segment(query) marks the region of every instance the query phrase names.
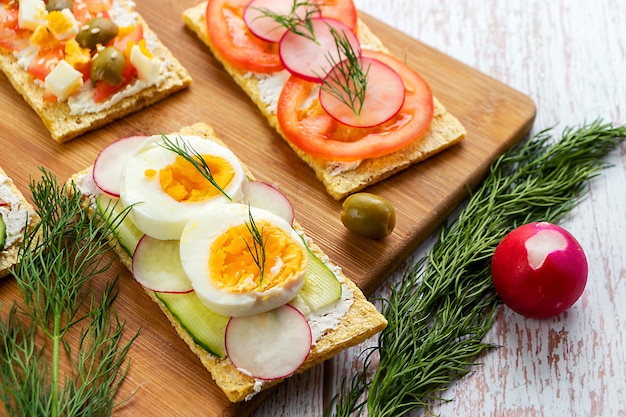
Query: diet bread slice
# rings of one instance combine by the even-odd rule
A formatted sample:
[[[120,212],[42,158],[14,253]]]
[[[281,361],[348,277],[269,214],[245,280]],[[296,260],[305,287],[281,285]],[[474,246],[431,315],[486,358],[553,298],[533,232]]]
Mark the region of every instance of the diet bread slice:
[[[33,228],[39,219],[32,206],[25,198],[9,176],[0,167],[0,216],[5,226],[4,236],[0,236],[0,241],[5,241],[0,247],[0,278],[4,277],[10,273],[10,269],[18,263],[18,254],[21,241],[26,227]]]
[[[319,247],[309,239],[307,243],[310,249],[335,272],[335,274],[342,283],[342,298],[336,303],[341,303],[345,312],[333,326],[321,330],[319,336],[312,346],[306,361],[296,372],[302,372],[330,358],[346,348],[356,345],[386,328],[387,321],[366,298],[354,283],[343,275],[339,267],[331,263]],[[227,357],[222,359],[209,353],[195,342],[193,338],[153,291],[146,289],[146,293],[161,309],[181,337],[198,357],[209,372],[216,383],[224,392],[230,401],[237,402],[249,399],[259,392],[277,384],[281,380],[262,381],[254,378],[248,374],[237,369]],[[94,196],[96,188],[91,177],[91,168],[88,168],[74,175],[70,179],[83,194],[91,214],[95,215]],[[199,136],[208,140],[212,140],[224,145],[222,141],[216,137],[211,127],[201,122],[181,129],[174,134]],[[131,271],[132,259],[118,242],[113,242],[114,248],[122,263]],[[294,224],[294,228],[301,233],[304,233],[299,225]]]
[[[443,105],[435,98],[434,118],[428,131],[421,137],[405,148],[382,157],[364,160],[355,167],[348,164],[331,162],[310,156],[285,139],[295,153],[313,169],[319,181],[323,183],[329,195],[338,200],[378,182],[410,166],[440,152],[464,139],[467,132],[460,121],[447,111]],[[262,99],[259,87],[259,78],[234,68],[220,56],[207,34],[205,14],[207,3],[205,2],[184,11],[183,18],[186,25],[205,43],[235,81],[249,96],[276,130],[284,137],[279,125],[276,113],[270,104]],[[363,48],[390,53],[363,21],[358,20],[357,33]]]
[[[134,9],[134,2],[126,0],[115,0],[128,14],[134,16],[138,24],[142,24],[144,31],[144,38],[150,39],[154,46],[150,49],[154,58],[164,63],[161,76],[158,83],[145,88],[116,100],[110,106],[99,106],[90,110],[86,105],[84,110],[80,110],[80,105],[74,111],[66,101],[44,101],[44,94],[45,90],[42,82],[33,78],[19,63],[19,58],[13,52],[0,48],[0,68],[14,87],[39,116],[53,139],[58,142],[66,142],[88,131],[95,129],[159,101],[172,94],[190,85],[192,80],[187,71],[150,28],[145,21]]]

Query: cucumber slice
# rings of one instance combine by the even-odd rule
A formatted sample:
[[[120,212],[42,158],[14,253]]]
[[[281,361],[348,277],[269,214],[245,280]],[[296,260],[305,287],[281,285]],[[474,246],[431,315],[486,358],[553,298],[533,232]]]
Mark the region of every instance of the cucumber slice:
[[[3,250],[6,240],[6,226],[3,219],[3,217],[0,213],[0,250]]]
[[[134,225],[127,215],[120,223],[119,216],[122,215],[124,209],[118,198],[112,197],[105,194],[101,194],[96,197],[96,204],[98,211],[104,220],[111,226],[115,226],[113,233],[121,246],[131,258],[139,241],[144,234]]]
[[[226,357],[225,334],[229,318],[218,314],[207,308],[198,297],[194,291],[189,293],[154,293],[164,304],[173,316],[177,319],[180,324],[192,337],[196,344],[216,356],[222,358]]]
[[[339,300],[342,293],[341,284],[335,275],[326,264],[321,261],[307,246],[308,260],[304,285],[297,295],[289,304],[297,308],[305,314],[319,309]]]

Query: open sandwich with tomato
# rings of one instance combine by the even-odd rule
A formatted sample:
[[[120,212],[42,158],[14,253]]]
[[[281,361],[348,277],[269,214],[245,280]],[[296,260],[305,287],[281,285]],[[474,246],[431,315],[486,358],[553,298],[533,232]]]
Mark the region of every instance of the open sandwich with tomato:
[[[0,278],[4,277],[10,273],[10,269],[17,263],[19,248],[26,228],[33,228],[39,219],[32,206],[24,197],[13,181],[1,167],[0,169]]]
[[[132,0],[0,0],[0,67],[14,87],[39,116],[55,141],[64,142],[156,102],[189,85],[192,81],[187,71],[162,43],[135,9]]]
[[[114,227],[114,247],[121,260],[152,300],[158,304],[180,336],[200,359],[216,383],[232,402],[244,401],[295,373],[299,373],[372,336],[385,328],[387,321],[360,291],[305,233],[294,219],[293,207],[287,197],[273,185],[257,181],[207,124],[197,123],[170,135],[134,136],[115,141],[100,152],[92,166],[71,177],[70,182],[84,197],[89,211]]]
[[[430,87],[417,72],[392,55],[359,17],[352,0],[317,1],[271,0],[210,0],[186,10],[183,14],[184,21],[210,49],[226,70],[259,107],[264,115],[302,160],[308,164],[333,198],[339,199],[380,181],[461,141],[466,136],[464,127],[432,94]]]

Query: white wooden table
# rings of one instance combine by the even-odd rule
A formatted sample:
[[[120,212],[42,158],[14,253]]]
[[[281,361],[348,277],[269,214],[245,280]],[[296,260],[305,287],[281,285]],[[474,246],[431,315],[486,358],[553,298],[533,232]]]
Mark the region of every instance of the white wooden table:
[[[454,401],[435,407],[434,412],[442,416],[626,416],[626,250],[626,144],[608,158],[612,166],[591,182],[590,193],[563,224],[579,241],[586,251],[590,268],[587,288],[580,301],[561,316],[543,321],[526,319],[503,307],[486,341],[502,346],[481,358],[482,365],[452,386],[444,395]],[[626,122],[626,2],[619,0],[552,0],[468,0],[354,0],[360,10],[465,63],[527,94],[538,107],[533,133],[556,124],[558,133],[566,125],[576,125],[600,117],[618,124]],[[358,355],[366,345],[361,345],[306,373],[288,380],[253,414],[257,417],[292,416],[322,416],[325,404],[335,392],[335,386],[350,368],[358,366]],[[373,296],[385,295],[389,286],[403,275],[399,269]],[[419,248],[414,257],[428,253],[432,239]]]

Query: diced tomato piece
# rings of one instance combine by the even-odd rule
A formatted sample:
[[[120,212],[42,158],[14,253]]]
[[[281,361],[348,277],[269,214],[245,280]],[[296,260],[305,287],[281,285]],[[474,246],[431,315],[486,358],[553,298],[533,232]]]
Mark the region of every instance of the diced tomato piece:
[[[31,32],[23,29],[19,29],[18,22],[18,2],[11,2],[0,8],[0,47],[14,51],[20,50],[27,45]]]
[[[281,130],[290,142],[311,156],[322,159],[334,161],[353,161],[383,156],[405,147],[423,135],[430,125],[434,111],[433,97],[429,86],[416,72],[398,59],[381,52],[363,51],[363,56],[379,60],[394,69],[401,77],[405,86],[405,101],[397,115],[383,125],[367,128],[349,127],[338,122],[325,112],[317,100],[317,107],[301,110],[302,103],[307,100],[315,85],[292,75],[283,88],[278,104],[277,115]]]
[[[95,17],[108,17],[108,11],[112,5],[112,0],[74,0],[73,11],[74,16],[77,21],[82,24]]]
[[[43,81],[45,78],[56,66],[64,57],[64,45],[60,42],[55,45],[43,48],[40,48],[37,54],[32,60],[27,68],[27,72],[35,78]]]
[[[128,47],[129,43],[137,44],[143,39],[144,35],[143,25],[139,24],[132,28],[129,32],[117,37],[110,42],[110,46],[111,45],[115,46],[126,54],[128,55],[129,53]]]
[[[123,81],[118,85],[112,85],[105,81],[101,80],[95,83],[93,100],[97,103],[103,102],[109,98],[114,94],[120,91],[134,80],[137,75],[137,69],[126,59],[126,65],[122,71]]]

